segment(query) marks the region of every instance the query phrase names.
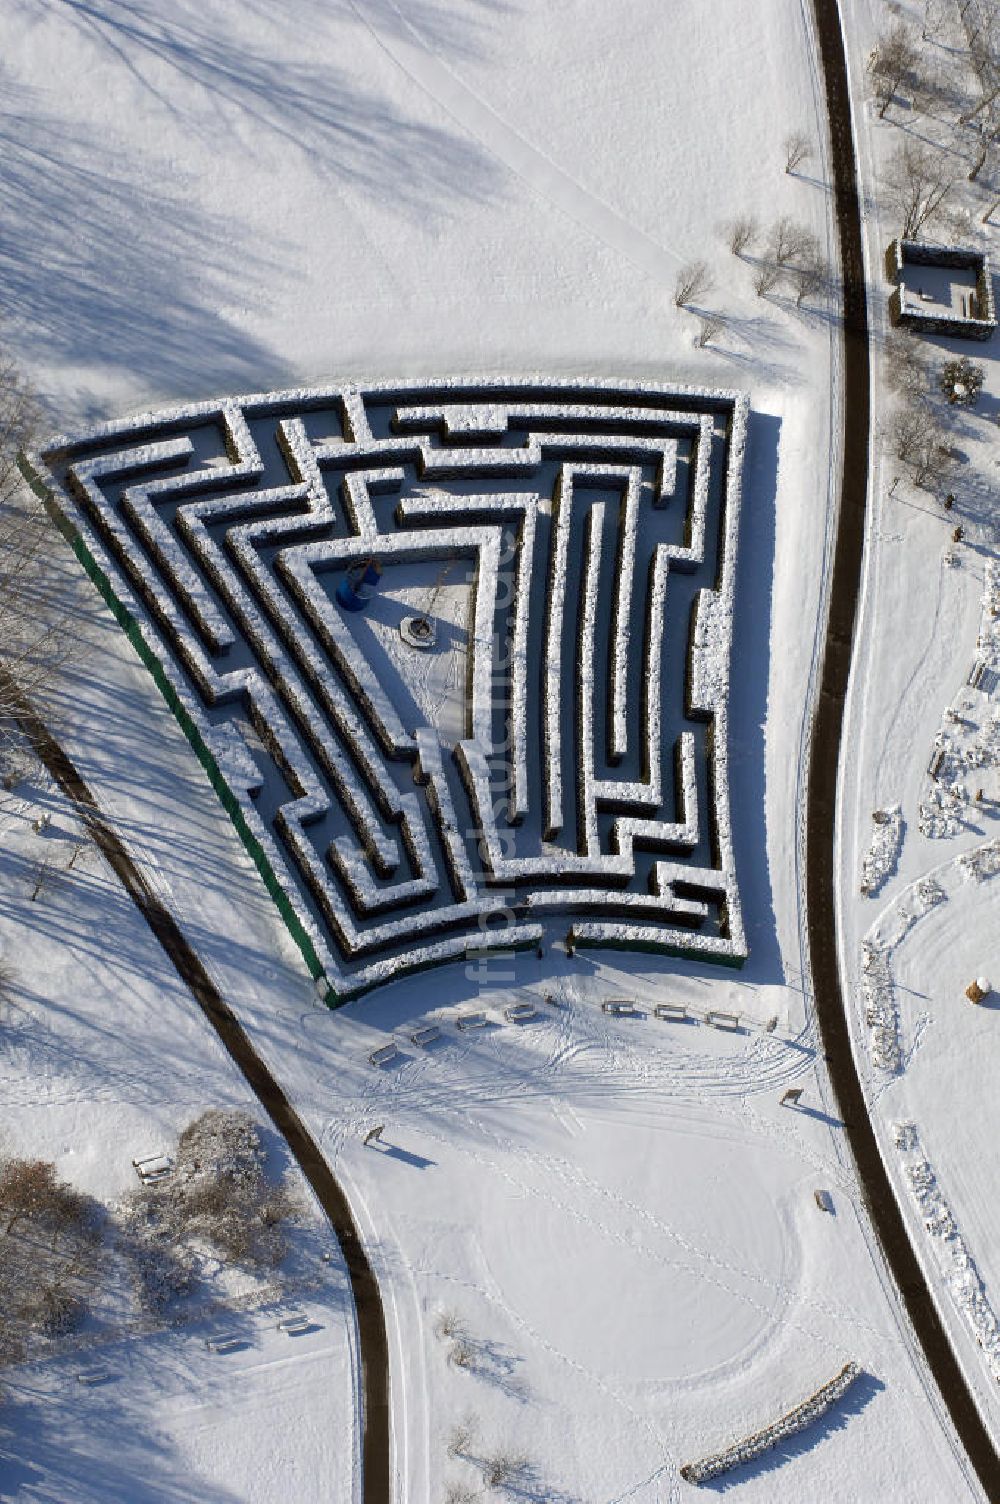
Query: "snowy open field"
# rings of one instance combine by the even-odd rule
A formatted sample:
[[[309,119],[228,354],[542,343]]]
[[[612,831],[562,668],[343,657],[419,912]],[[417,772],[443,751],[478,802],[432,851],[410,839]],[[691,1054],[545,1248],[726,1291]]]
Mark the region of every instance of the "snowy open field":
[[[729,253],[719,225],[741,211],[794,214],[834,256],[823,104],[808,10],[784,0],[628,4],[298,3],[294,6],[15,2],[3,14],[11,236],[4,253],[8,338],[49,406],[53,431],[219,395],[328,382],[536,374],[745,390],[751,402],[737,574],[729,728],[732,834],[750,958],[739,973],[643,956],[533,951],[470,978],[461,962],[390,984],[332,1013],[317,1004],[301,959],[168,709],[65,548],[52,545],[86,646],[46,708],[61,739],[327,1155],[350,1198],[385,1302],[390,1348],[394,1498],[435,1502],[499,1447],[524,1456],[520,1497],[569,1504],[671,1501],[691,1493],[677,1469],[771,1423],[854,1361],[864,1373],[826,1420],[718,1485],[756,1503],[826,1496],[866,1502],[979,1498],[901,1314],[862,1211],[816,1044],[802,929],[802,791],[837,479],[838,337],[833,306],[754,296],[751,265]],[[77,1395],[78,1352],[14,1372],[8,1491],[17,1499],[355,1500],[358,1496],[354,1325],[337,1261],[298,1299],[317,1329],[293,1341],[255,1311],[242,1352],[208,1355],[200,1327],[133,1335],[100,1353],[117,1382]],[[3,944],[20,971],[18,1004],[3,1022],[3,1149],[54,1158],[61,1175],[110,1200],[130,1181],[131,1161],[206,1106],[246,1104],[249,1095],[127,901],[90,851],[32,904],[30,865],[72,822],[49,788],[4,805]],[[926,565],[938,570],[942,529],[914,510],[869,611],[910,606],[921,628],[869,634],[873,684],[934,680],[940,699],[914,688],[910,721],[880,693],[867,698],[845,823],[844,891],[854,895],[876,805],[900,802],[908,826],[894,886],[851,906],[844,926],[847,973],[868,927],[897,890],[975,839],[916,844],[916,800],[933,735],[965,674],[978,630],[982,563],[972,547],[940,579],[952,643],[929,629]],[[934,1079],[986,1038],[991,1012],[967,1014],[936,1069],[923,1042],[888,1118],[913,1120],[972,1249],[995,1242],[981,1180],[959,1168],[957,1117],[943,1115]],[[462,636],[456,631],[434,658],[420,712],[452,738],[461,712]],[[727,319],[709,348],[695,348],[698,319],[672,302],[681,263],[707,259],[716,284],[702,301]],[[944,955],[937,909],[899,946],[899,978],[926,991]],[[798,176],[784,173],[783,136],[802,128],[815,151]],[[994,910],[988,886],[969,885],[969,932]],[[437,615],[459,622],[460,581],[450,580]],[[610,1019],[602,1000],[634,997],[639,1017]],[[423,1051],[407,1036],[431,1018],[443,1036]],[[380,1071],[366,1057],[392,1037],[402,1054]],[[712,1007],[740,1015],[738,1034],[708,1027]],[[485,1008],[490,1028],[458,1032],[456,1015]],[[662,1002],[684,1002],[692,1022],[656,1019]],[[503,1010],[530,1000],[538,1017],[517,1026]],[[421,576],[395,602],[415,607],[428,587]],[[806,1089],[800,1109],[778,1107],[787,1086]],[[454,1427],[473,1415],[470,1433],[450,1458]],[[36,836],[30,818],[48,805],[53,826]],[[384,1123],[384,1146],[364,1148],[363,1132]]]

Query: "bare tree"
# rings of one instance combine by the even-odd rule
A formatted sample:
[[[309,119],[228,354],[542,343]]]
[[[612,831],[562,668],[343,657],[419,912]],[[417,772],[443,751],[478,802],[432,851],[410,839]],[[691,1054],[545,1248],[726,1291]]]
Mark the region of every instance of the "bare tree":
[[[85,839],[76,839],[73,842],[69,859],[66,870],[72,870],[77,861],[88,848],[88,841]]]
[[[476,1443],[479,1426],[478,1417],[471,1413],[467,1413],[461,1420],[453,1425],[450,1432],[447,1447],[448,1455],[453,1458],[470,1458],[472,1454],[471,1450]]]
[[[782,267],[772,262],[764,261],[758,268],[754,276],[753,284],[756,295],[763,297],[773,291],[784,275]]]
[[[725,328],[725,319],[719,314],[706,314],[699,317],[699,331],[695,340],[696,347],[703,348],[709,346],[713,339]]]
[[[884,117],[900,85],[913,74],[918,60],[918,48],[906,26],[900,21],[896,21],[887,31],[879,34],[875,47],[868,58],[867,69],[872,85],[880,119]]]
[[[0,1361],[25,1352],[32,1335],[53,1335],[73,1325],[85,1310],[92,1283],[99,1267],[104,1232],[97,1203],[57,1177],[54,1165],[47,1161],[7,1158],[0,1162],[0,1345]]]
[[[905,328],[896,328],[890,334],[886,351],[885,380],[890,390],[909,399],[927,400],[931,388],[931,369],[925,346],[917,336]]]
[[[958,126],[969,129],[962,144],[970,160],[968,179],[975,182],[986,167],[994,167],[1000,140],[1000,19],[995,6],[960,6],[960,12],[969,43],[968,60],[975,82],[974,96],[958,117]]]
[[[921,38],[925,41],[934,39],[942,27],[946,12],[946,0],[925,0],[923,11]]]
[[[768,244],[768,251],[771,258],[778,266],[783,268],[800,262],[818,252],[819,243],[813,232],[790,216],[785,215],[778,218],[772,227]]]
[[[30,443],[40,418],[39,406],[31,389],[12,361],[0,361],[0,741],[8,741],[14,736],[15,718],[25,699],[32,699],[50,683],[54,672],[70,651],[71,640],[66,630],[63,604],[51,567],[55,533],[40,503],[28,492],[17,466],[17,452]]]
[[[464,1326],[458,1314],[450,1308],[438,1313],[434,1323],[434,1333],[440,1340],[448,1340],[456,1338],[464,1334]]]
[[[749,214],[742,214],[735,217],[724,226],[728,247],[734,255],[741,256],[746,249],[751,245],[759,233],[759,224],[755,217]]]
[[[707,264],[703,259],[687,263],[681,267],[676,280],[674,298],[675,305],[679,308],[688,306],[692,301],[703,296],[712,289],[713,281]]]
[[[803,132],[795,131],[786,136],[783,143],[783,149],[785,153],[785,174],[793,174],[801,164],[809,159],[812,155],[812,146],[809,136]]]
[[[46,856],[37,859],[33,865],[31,875],[32,890],[30,895],[31,901],[37,901],[48,885],[53,876],[54,871],[52,863]]]
[[[976,144],[973,151],[973,162],[967,175],[969,181],[976,181],[983,170],[997,154],[997,149],[1000,144],[1000,109],[992,118],[982,122],[976,134]]]
[[[944,200],[954,184],[954,178],[948,161],[940,151],[919,142],[908,139],[898,147],[889,160],[886,176],[887,200],[898,217],[902,238],[914,238],[927,223],[940,213]]]
[[[18,976],[18,971],[15,965],[6,957],[0,956],[0,1007],[11,1002],[17,990]]]
[[[804,302],[822,289],[829,281],[829,270],[826,260],[817,243],[815,247],[810,247],[801,258],[788,270],[795,292],[796,306],[801,307]]]
[[[502,1449],[483,1459],[481,1464],[484,1483],[490,1488],[499,1488],[514,1483],[527,1466],[527,1458],[522,1454],[510,1452]]]
[[[0,1216],[7,1220],[2,1234],[8,1238],[20,1223],[40,1217],[50,1202],[56,1182],[54,1164],[45,1161],[14,1158],[4,1161],[0,1168]]]
[[[926,404],[910,401],[895,411],[890,426],[890,437],[896,456],[910,467],[914,483],[918,486],[926,488],[943,480],[951,466],[951,452],[944,433],[929,413]]]
[[[476,1350],[474,1346],[466,1336],[460,1335],[451,1342],[448,1352],[448,1360],[453,1366],[463,1369],[473,1369],[476,1365]]]

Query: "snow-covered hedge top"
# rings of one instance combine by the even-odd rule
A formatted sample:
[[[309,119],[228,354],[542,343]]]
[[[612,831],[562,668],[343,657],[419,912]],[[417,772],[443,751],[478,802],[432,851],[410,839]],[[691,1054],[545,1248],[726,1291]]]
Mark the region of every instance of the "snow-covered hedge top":
[[[603,908],[609,918],[586,928],[607,940],[657,934],[670,945],[684,926],[687,948],[740,955],[743,943],[729,832],[725,705],[732,629],[732,582],[747,409],[746,398],[718,390],[608,382],[493,380],[480,384],[459,380],[307,389],[146,414],[52,443],[44,457],[81,506],[71,520],[134,617],[240,803],[244,819],[294,906],[297,881],[312,895],[297,914],[339,991],[463,947],[463,939],[443,932],[474,919],[502,910],[502,897],[481,888],[460,835],[440,746],[424,728],[405,726],[316,577],[317,568],[368,552],[414,560],[466,548],[479,559],[471,649],[469,735],[454,754],[476,819],[481,820],[493,877],[553,882],[526,900],[536,909]],[[564,515],[556,498],[553,567],[546,601],[548,657],[544,711],[554,829],[561,820],[562,736],[566,723],[581,727],[576,749],[585,846],[517,860],[503,853],[492,808],[493,653],[500,528],[446,526],[462,498],[404,498],[397,511],[398,532],[380,532],[369,491],[400,490],[404,464],[454,466],[470,455],[469,478],[492,472],[481,451],[374,436],[433,421],[457,436],[490,435],[537,417],[540,431],[529,436],[539,455],[566,448]],[[661,797],[660,637],[669,567],[693,569],[703,560],[714,455],[723,459],[718,579],[700,595],[690,703],[716,723],[709,744],[714,809],[707,813],[721,870],[660,861],[645,892],[608,891],[607,880],[634,876],[633,844],[657,842],[678,853],[700,839],[694,737],[681,734],[678,819],[653,819]],[[636,459],[654,468],[662,498],[675,492],[679,437],[693,439],[685,544],[659,545],[647,590],[651,641],[644,644],[644,781],[595,780],[593,747],[598,583],[612,581],[610,732],[612,757],[628,752],[625,694],[639,511]],[[583,612],[569,611],[579,633],[578,718],[568,723],[559,648],[565,615],[572,476],[592,472],[622,485],[617,559],[604,559],[599,502],[589,509],[590,553]],[[516,817],[527,802],[528,597],[538,508],[513,491],[496,499],[522,517],[511,683]],[[209,706],[241,698],[292,794],[267,827],[250,799],[267,782],[230,726],[211,721],[173,660],[176,649]],[[269,490],[250,424],[270,416],[293,483]],[[692,935],[712,906],[672,891],[683,880],[715,892],[730,924],[725,935]],[[311,441],[304,421],[287,415],[293,402],[302,410],[333,408],[344,439]],[[332,788],[350,825],[321,850],[306,828],[330,808]],[[615,850],[600,851],[596,804],[617,799],[632,809],[615,822]],[[427,796],[399,789],[381,754],[409,762]],[[442,854],[433,852],[427,817],[436,821],[454,902],[439,902]],[[339,501],[328,497],[322,469],[350,457]],[[255,652],[255,666],[226,670],[226,655],[246,642]],[[355,536],[328,538],[342,503]],[[334,959],[313,916],[319,910],[341,953]],[[205,454],[204,433],[218,427],[217,454]],[[184,503],[168,526],[162,503]],[[147,612],[128,588],[125,575],[138,582]],[[101,488],[111,479],[121,490],[114,501]],[[522,925],[518,941],[538,933]],[[406,905],[429,900],[423,913]]]

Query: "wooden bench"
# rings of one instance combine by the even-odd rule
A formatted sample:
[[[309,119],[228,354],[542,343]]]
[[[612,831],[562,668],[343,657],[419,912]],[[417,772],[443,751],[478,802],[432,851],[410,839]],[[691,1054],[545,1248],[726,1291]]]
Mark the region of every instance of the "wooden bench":
[[[537,1011],[532,1003],[522,1002],[510,1006],[505,1009],[505,1018],[512,1023],[525,1023],[538,1017]]]
[[[638,1016],[638,1010],[633,1000],[623,999],[610,999],[602,1002],[602,1011],[607,1014],[619,1017],[633,1017]]]
[[[313,1323],[309,1317],[300,1313],[288,1315],[277,1322],[277,1329],[284,1332],[290,1336],[296,1336],[304,1334],[313,1329]]]
[[[478,1029],[486,1027],[488,1020],[485,1012],[474,1012],[461,1015],[456,1019],[456,1027],[460,1030]]]
[[[706,1023],[717,1029],[733,1032],[740,1032],[740,1016],[720,1010],[712,1010],[706,1014]]]
[[[206,1347],[211,1353],[224,1354],[244,1348],[247,1344],[242,1337],[230,1334],[206,1339]]]
[[[441,1037],[441,1030],[437,1025],[429,1024],[418,1028],[410,1034],[411,1041],[420,1048],[425,1048],[430,1044]]]
[[[654,1016],[659,1019],[672,1022],[687,1021],[689,1016],[685,1004],[657,1004],[654,1009]]]
[[[154,1183],[170,1175],[174,1168],[172,1158],[167,1155],[155,1155],[142,1158],[135,1158],[131,1161],[142,1184]]]

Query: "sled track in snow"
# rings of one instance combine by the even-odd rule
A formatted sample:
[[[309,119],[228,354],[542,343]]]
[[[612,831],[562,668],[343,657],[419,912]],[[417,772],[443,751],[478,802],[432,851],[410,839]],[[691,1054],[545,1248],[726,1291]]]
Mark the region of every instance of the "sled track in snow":
[[[387,1338],[383,1308],[376,1280],[363,1248],[346,1196],[331,1171],[319,1147],[255,1049],[179,927],[129,855],[123,842],[103,817],[95,797],[66,753],[4,675],[6,695],[19,705],[18,722],[49,773],[70,800],[101,853],[136,906],[292,1154],[319,1201],[337,1237],[346,1264],[358,1319],[362,1398],[362,1504],[390,1504],[391,1485]]]
[[[927,1362],[959,1436],[988,1497],[1000,1500],[1000,1460],[948,1338],[911,1241],[869,1118],[867,1105],[853,1056],[846,1007],[841,988],[836,931],[835,843],[838,776],[843,720],[862,567],[867,492],[870,415],[869,337],[862,230],[848,72],[838,0],[813,0],[832,140],[834,195],[844,287],[844,396],[843,475],[822,675],[814,717],[807,796],[807,921],[817,1016],[830,1073],[869,1214]]]

